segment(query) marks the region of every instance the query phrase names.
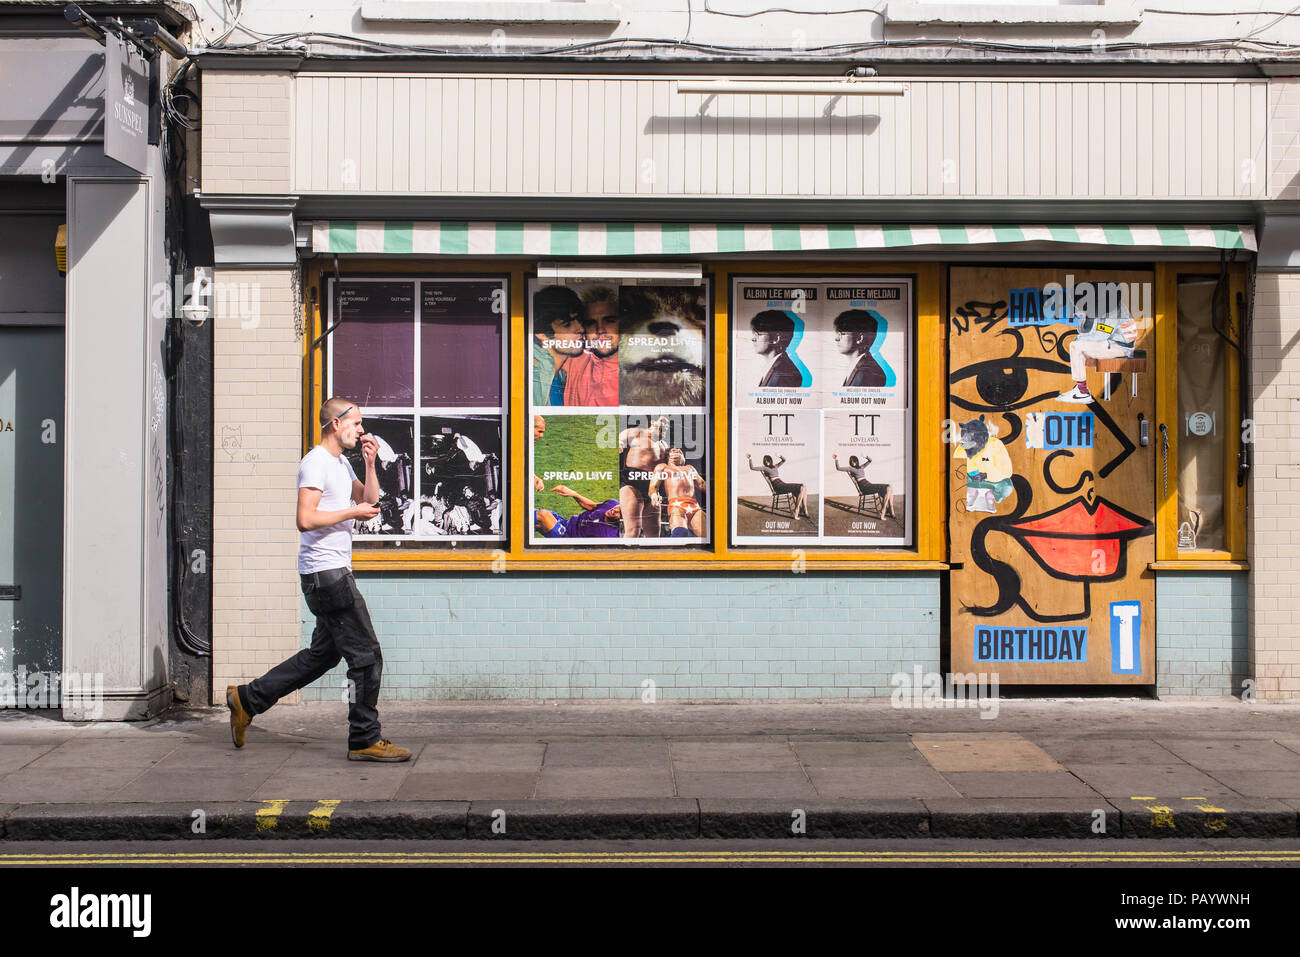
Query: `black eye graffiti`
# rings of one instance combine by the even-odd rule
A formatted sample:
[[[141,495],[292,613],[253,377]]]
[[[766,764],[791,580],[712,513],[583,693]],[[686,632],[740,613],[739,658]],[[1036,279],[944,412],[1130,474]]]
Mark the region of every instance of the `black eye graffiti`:
[[[979,361],[950,374],[950,386],[973,377],[976,391],[986,404],[982,405],[953,394],[949,396],[953,403],[968,411],[981,412],[1009,412],[1056,396],[1056,390],[1025,398],[1031,370],[1053,373],[1069,373],[1069,365],[1048,359],[1024,355],[1024,337],[1019,329],[1005,329],[997,335],[1013,338],[1016,344],[1013,353],[1009,356]]]
[[[1059,390],[1055,389],[1026,398],[1030,370],[1060,374],[1069,372],[1069,365],[1053,360],[1018,355],[979,361],[950,374],[950,386],[974,377],[976,392],[986,404],[976,403],[955,394],[950,396],[952,402],[962,408],[974,412],[1001,412],[1017,410],[1057,396]]]

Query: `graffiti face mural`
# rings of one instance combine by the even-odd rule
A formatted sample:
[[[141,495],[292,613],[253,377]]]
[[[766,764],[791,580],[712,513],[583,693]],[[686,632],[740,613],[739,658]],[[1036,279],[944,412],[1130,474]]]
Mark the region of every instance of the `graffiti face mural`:
[[[1079,381],[1079,320],[1058,310],[1052,323],[1031,309],[1032,323],[1013,323],[1012,295],[1064,281],[1056,271],[955,268],[951,272],[949,410],[952,450],[950,530],[954,563],[951,631],[954,668],[971,668],[994,659],[1003,662],[1002,682],[1078,684],[1154,680],[1149,648],[1144,670],[1111,674],[1106,611],[1109,601],[1132,601],[1149,605],[1141,626],[1153,636],[1153,588],[1147,566],[1152,559],[1154,499],[1150,449],[1137,445],[1137,419],[1153,415],[1153,387],[1109,388],[1103,376],[1127,377],[1126,373],[1087,367]],[[1022,655],[1004,653],[1019,636],[1032,641]],[[1075,281],[1111,279],[1080,271]],[[1147,274],[1123,274],[1139,284]],[[1069,398],[1088,392],[1091,402]],[[1128,327],[1137,346],[1141,337]]]

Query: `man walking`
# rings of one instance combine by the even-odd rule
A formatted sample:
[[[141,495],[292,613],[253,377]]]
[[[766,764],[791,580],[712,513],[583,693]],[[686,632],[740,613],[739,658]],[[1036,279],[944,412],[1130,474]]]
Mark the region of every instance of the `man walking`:
[[[362,429],[362,416],[353,402],[330,397],[319,410],[323,439],[301,460],[298,476],[297,526],[301,533],[298,565],[305,601],[317,620],[311,645],[247,685],[228,686],[227,697],[234,747],[241,748],[252,717],[269,709],[282,697],[320,678],[343,658],[348,662],[349,698],[348,760],[407,761],[412,753],[381,737],[377,711],[383,659],[367,608],[351,572],[351,520],[370,520],[378,514],[379,485],[375,465],[378,443]],[[359,481],[343,451],[361,443],[367,481]]]

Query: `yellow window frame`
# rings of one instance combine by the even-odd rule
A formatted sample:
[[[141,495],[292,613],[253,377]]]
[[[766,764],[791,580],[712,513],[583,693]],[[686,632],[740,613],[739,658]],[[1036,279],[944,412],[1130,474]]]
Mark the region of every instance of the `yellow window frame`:
[[[712,502],[730,502],[729,410],[728,293],[732,273],[778,273],[784,275],[914,274],[917,323],[914,342],[918,383],[915,413],[915,548],[854,550],[840,548],[770,549],[728,545],[728,507],[711,508],[711,544],[691,549],[529,549],[518,522],[526,509],[528,428],[525,387],[509,389],[509,530],[505,547],[439,548],[357,549],[352,553],[355,570],[430,571],[572,570],[579,571],[716,570],[818,570],[937,571],[946,569],[947,513],[945,446],[939,441],[946,407],[946,383],[927,381],[921,369],[947,369],[946,318],[942,307],[941,263],[822,261],[813,264],[780,260],[707,262],[712,278],[714,383],[711,414]],[[422,274],[426,275],[493,274],[509,276],[509,374],[511,383],[527,382],[529,354],[525,302],[526,282],[537,266],[534,260],[494,259],[428,260],[411,257],[383,260],[349,257],[339,275]],[[303,454],[321,440],[315,413],[323,399],[323,344],[309,352],[309,344],[324,331],[323,305],[332,267],[318,261],[305,264],[303,362]]]
[[[1242,412],[1240,400],[1240,367],[1229,348],[1225,382],[1225,417],[1232,426],[1226,430],[1224,449],[1224,481],[1225,550],[1179,551],[1177,546],[1179,441],[1177,296],[1179,276],[1219,277],[1219,262],[1197,263],[1159,263],[1156,267],[1157,422],[1168,426],[1171,481],[1163,497],[1159,481],[1161,437],[1158,428],[1151,438],[1156,447],[1157,484],[1156,561],[1151,567],[1160,570],[1248,570],[1246,527],[1246,486],[1237,486],[1237,458],[1242,446]],[[1247,266],[1243,262],[1229,264],[1229,326],[1244,351],[1251,345],[1241,341],[1242,323],[1237,294],[1246,292]]]

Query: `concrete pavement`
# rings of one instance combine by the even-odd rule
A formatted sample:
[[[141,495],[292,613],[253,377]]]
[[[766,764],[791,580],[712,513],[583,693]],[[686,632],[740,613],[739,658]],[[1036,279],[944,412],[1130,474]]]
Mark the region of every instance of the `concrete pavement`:
[[[1300,706],[1247,704],[1231,699],[1002,699],[995,720],[982,719],[977,708],[892,708],[890,702],[713,704],[380,702],[385,735],[415,752],[405,764],[347,762],[343,703],[281,704],[253,721],[244,750],[231,747],[225,708],[179,711],[142,724],[67,724],[40,712],[0,711],[0,835],[6,840],[191,839],[210,837],[481,838],[506,839],[1065,837],[1297,837],[1300,808]]]

